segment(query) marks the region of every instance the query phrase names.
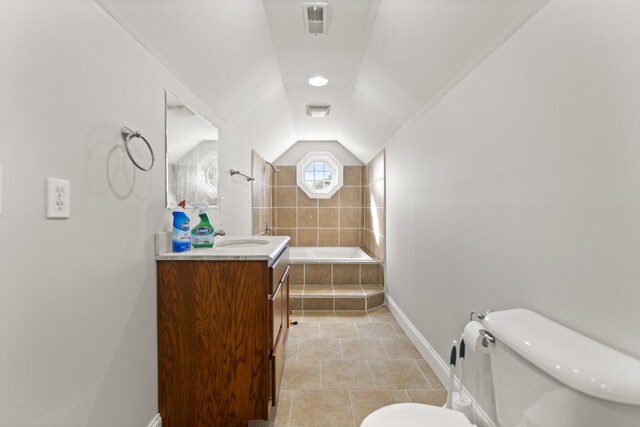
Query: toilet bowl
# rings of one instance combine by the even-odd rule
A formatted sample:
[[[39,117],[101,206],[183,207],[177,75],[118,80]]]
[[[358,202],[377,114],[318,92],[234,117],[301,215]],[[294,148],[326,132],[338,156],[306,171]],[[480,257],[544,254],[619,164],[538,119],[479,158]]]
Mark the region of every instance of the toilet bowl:
[[[414,403],[400,403],[383,407],[373,412],[365,418],[360,427],[387,427],[391,426],[406,427],[472,427],[472,425],[462,413],[448,409],[443,408],[430,405]]]

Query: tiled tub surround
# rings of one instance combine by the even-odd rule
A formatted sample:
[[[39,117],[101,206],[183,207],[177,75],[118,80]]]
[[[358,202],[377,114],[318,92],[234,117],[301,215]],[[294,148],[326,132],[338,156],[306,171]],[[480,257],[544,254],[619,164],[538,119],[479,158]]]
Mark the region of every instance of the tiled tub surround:
[[[291,246],[321,246],[364,247],[364,236],[363,189],[365,173],[365,166],[344,166],[344,180],[343,187],[329,199],[312,199],[302,190],[298,188],[296,177],[297,171],[295,165],[278,165],[279,172],[274,175],[273,199],[273,219],[275,226],[275,235],[285,235],[291,237]]]
[[[255,179],[252,183],[252,235],[265,235],[265,227],[273,229],[272,212],[272,185],[274,173],[270,166],[266,164],[266,162],[254,149],[252,152],[252,159],[251,174]]]
[[[363,200],[363,206],[364,220],[363,224],[364,248],[384,264],[385,260],[385,198],[385,153],[383,150],[367,164],[364,177]]]
[[[357,427],[369,413],[383,406],[395,403],[414,402],[441,406],[446,401],[446,392],[434,373],[409,340],[385,306],[367,312],[313,311],[293,312],[292,319],[301,322],[296,326],[291,326],[283,378],[280,404],[271,421],[272,427],[297,427],[308,426]]]
[[[296,263],[292,261],[290,272],[290,306],[292,310],[369,310],[384,304],[383,272],[380,263],[373,261],[366,263]]]

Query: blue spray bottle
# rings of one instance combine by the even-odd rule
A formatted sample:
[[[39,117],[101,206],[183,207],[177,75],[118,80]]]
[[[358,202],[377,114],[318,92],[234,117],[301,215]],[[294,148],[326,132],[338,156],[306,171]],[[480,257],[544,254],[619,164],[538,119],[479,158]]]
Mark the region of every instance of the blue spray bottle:
[[[181,252],[191,250],[191,239],[189,222],[190,220],[183,210],[186,206],[186,201],[181,201],[173,212],[173,231],[172,248],[174,252]]]

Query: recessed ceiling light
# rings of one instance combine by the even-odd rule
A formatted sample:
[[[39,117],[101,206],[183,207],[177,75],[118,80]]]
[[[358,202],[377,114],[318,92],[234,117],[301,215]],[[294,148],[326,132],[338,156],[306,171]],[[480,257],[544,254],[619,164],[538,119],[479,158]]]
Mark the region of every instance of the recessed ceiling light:
[[[324,86],[328,83],[328,79],[322,76],[318,75],[308,79],[308,81],[311,86],[318,87]]]

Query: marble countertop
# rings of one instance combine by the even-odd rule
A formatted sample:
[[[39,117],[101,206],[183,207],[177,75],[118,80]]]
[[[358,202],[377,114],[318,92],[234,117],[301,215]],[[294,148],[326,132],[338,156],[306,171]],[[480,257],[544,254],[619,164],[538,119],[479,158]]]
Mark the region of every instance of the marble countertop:
[[[252,260],[262,260],[269,261],[274,259],[284,248],[288,243],[291,237],[285,236],[260,236],[256,237],[248,236],[222,236],[215,239],[214,247],[210,248],[193,248],[189,251],[181,252],[172,252],[156,253],[156,261],[217,261]],[[232,245],[224,246],[232,241],[241,241],[243,240],[257,240],[266,241],[266,244],[237,245]]]

